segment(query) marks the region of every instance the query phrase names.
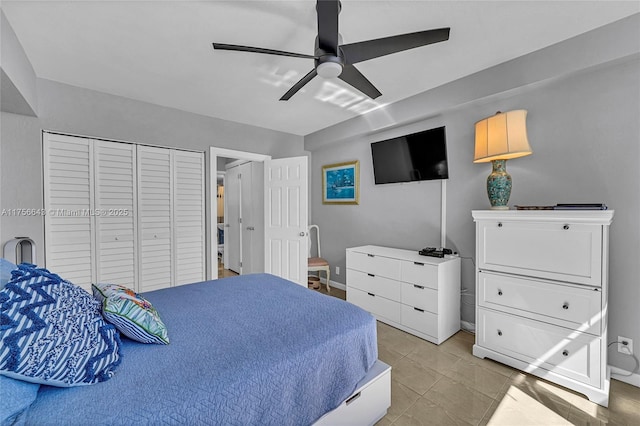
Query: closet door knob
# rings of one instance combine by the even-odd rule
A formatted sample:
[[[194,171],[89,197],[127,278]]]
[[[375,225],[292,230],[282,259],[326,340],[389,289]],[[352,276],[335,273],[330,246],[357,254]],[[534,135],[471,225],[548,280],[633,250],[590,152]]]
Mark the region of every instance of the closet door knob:
[[[504,295],[503,294],[502,290],[498,290],[498,295],[500,296]]]
[[[305,232],[301,232],[300,231],[299,236],[304,237],[305,236]]]
[[[565,224],[563,227],[564,230],[569,230],[570,228],[569,224]]]
[[[567,356],[569,355],[569,351],[567,350],[563,350],[562,355],[566,357]]]
[[[118,241],[119,239],[119,238],[117,235],[115,238],[115,241]]]
[[[502,336],[502,331],[500,330],[497,331],[498,336]]]
[[[500,221],[497,226],[500,227],[504,226],[503,225]]]
[[[570,305],[566,302],[565,302],[562,307],[564,310],[568,310],[569,306]]]

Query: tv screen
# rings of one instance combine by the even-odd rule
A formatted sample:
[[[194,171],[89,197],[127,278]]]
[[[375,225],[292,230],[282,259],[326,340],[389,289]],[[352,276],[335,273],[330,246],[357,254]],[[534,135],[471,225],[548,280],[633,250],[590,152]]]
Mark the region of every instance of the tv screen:
[[[441,127],[378,142],[371,144],[375,184],[382,184],[428,180],[448,179],[448,168],[446,150],[445,126]]]

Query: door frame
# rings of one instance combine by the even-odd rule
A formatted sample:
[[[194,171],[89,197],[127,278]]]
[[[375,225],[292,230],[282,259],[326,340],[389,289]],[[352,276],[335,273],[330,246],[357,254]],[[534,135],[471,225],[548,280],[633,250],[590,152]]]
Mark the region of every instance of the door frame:
[[[217,174],[218,176],[217,161],[217,157],[232,158],[245,161],[254,161],[265,162],[273,158],[269,155],[216,147],[209,147],[209,186],[210,190],[206,194],[210,199],[208,212],[206,220],[210,224],[207,242],[209,256],[207,256],[206,269],[207,280],[218,279],[217,256],[217,216],[212,212],[217,212],[217,198],[212,196],[212,192],[217,186]],[[216,265],[213,265],[213,253],[215,253]]]

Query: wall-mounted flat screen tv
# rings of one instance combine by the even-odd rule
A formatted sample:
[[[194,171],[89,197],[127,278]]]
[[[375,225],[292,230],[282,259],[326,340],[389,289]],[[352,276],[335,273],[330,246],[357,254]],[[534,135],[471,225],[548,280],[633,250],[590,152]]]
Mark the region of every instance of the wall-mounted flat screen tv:
[[[373,143],[371,145],[375,183],[382,184],[440,179],[448,179],[448,169],[446,147],[445,126]]]

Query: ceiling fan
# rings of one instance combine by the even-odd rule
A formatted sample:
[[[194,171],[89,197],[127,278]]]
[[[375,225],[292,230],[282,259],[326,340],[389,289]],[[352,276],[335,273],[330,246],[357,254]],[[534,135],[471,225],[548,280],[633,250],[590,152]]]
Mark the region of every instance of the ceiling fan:
[[[318,33],[315,44],[315,55],[309,55],[263,48],[217,43],[213,43],[213,49],[240,51],[302,58],[314,59],[315,67],[301,79],[279,99],[283,101],[288,100],[305,85],[317,75],[326,78],[333,78],[337,77],[374,100],[381,95],[377,88],[362,74],[355,68],[354,64],[379,57],[427,45],[449,40],[450,28],[434,29],[348,44],[340,44],[340,36],[338,30],[338,17],[341,7],[340,0],[318,0],[316,6],[318,26]]]

